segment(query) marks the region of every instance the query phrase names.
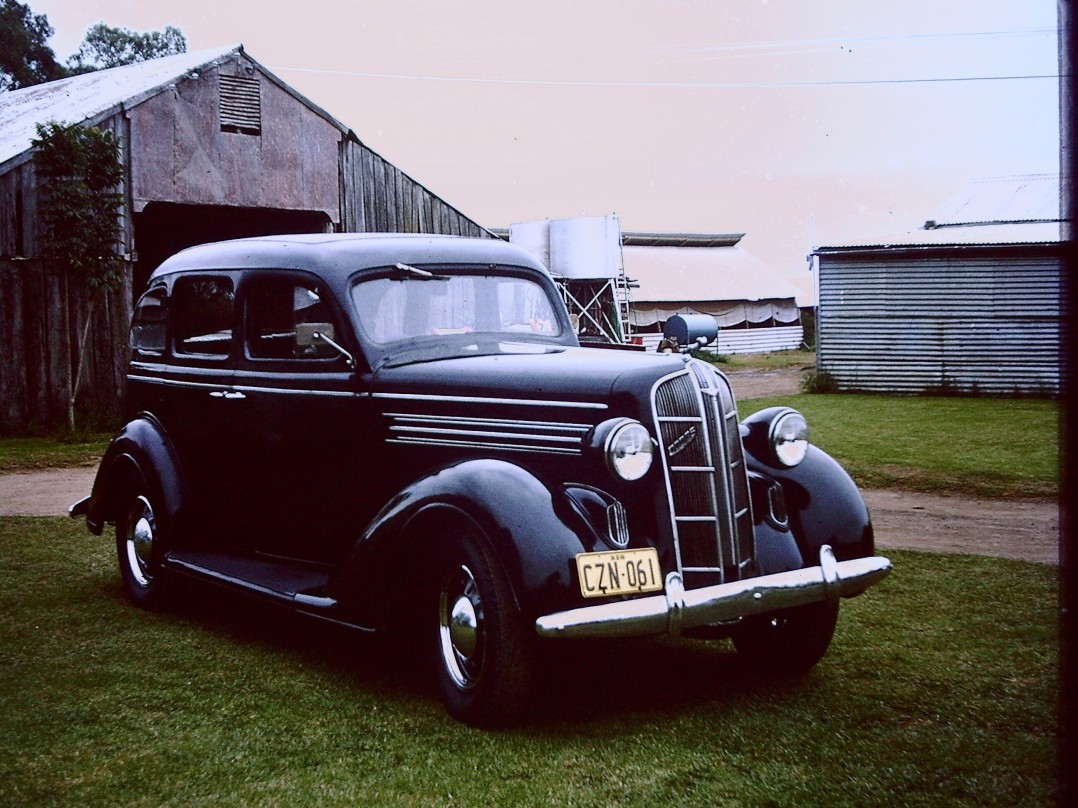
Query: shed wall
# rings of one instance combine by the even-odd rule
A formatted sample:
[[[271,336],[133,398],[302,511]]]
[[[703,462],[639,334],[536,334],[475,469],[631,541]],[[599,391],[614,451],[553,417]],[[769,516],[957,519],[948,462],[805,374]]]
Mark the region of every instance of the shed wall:
[[[1060,251],[1057,245],[1034,245],[1027,248],[957,248],[950,253],[880,252],[870,254],[820,254],[817,366],[835,379],[840,389],[917,394],[928,391],[1043,394],[1059,392],[1059,348],[1061,268]]]

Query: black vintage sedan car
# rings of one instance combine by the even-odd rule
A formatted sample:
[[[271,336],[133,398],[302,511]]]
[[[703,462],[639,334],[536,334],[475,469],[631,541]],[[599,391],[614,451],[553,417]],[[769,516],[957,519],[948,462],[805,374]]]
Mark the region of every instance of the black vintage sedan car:
[[[842,598],[858,594],[889,573],[890,561],[875,555],[870,517],[855,484],[832,458],[809,443],[805,419],[792,408],[770,408],[739,423],[730,384],[718,370],[689,356],[581,347],[549,273],[526,252],[499,240],[386,234],[266,237],[199,246],[172,256],[155,271],[133,314],[126,423],[106,450],[90,496],[71,507],[95,535],[114,523],[121,578],[134,604],[157,609],[186,578],[214,582],[365,630],[400,629],[425,647],[450,714],[475,726],[501,725],[519,717],[527,702],[540,646],[564,638],[680,634],[731,637],[746,662],[772,672],[803,673],[821,659],[831,640]]]

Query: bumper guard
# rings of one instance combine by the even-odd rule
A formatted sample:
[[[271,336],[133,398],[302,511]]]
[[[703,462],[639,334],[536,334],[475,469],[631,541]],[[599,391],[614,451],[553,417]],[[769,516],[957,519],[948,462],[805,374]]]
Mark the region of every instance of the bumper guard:
[[[736,620],[746,616],[855,595],[887,576],[892,566],[890,560],[881,556],[867,557],[837,562],[829,544],[820,548],[820,564],[816,566],[692,590],[685,591],[680,573],[672,572],[667,575],[664,594],[573,609],[540,617],[536,622],[537,634],[546,637],[619,637],[664,634],[679,635],[684,629]]]

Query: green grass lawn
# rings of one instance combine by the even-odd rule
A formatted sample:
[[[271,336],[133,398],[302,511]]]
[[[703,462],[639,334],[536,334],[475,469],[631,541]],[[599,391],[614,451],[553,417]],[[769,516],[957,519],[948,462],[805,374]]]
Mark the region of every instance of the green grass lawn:
[[[104,452],[109,440],[110,435],[94,435],[69,441],[59,441],[51,438],[29,437],[10,437],[0,438],[0,473],[9,472],[83,466],[96,466]]]
[[[833,395],[802,395],[747,400],[741,404],[740,417],[777,404],[795,407],[807,417],[812,441],[837,458],[861,486],[872,488],[901,488],[946,494],[966,494],[985,497],[1056,497],[1058,489],[1058,402],[1047,400],[972,398],[919,398],[845,394]]]
[[[81,524],[58,518],[8,518],[0,518],[0,804],[7,805],[763,805],[1050,805],[1055,781],[1056,568],[978,557],[893,552],[897,570],[864,596],[845,603],[831,653],[805,680],[785,684],[755,681],[740,672],[728,645],[654,640],[556,647],[543,664],[545,681],[533,716],[518,730],[481,733],[451,721],[412,664],[380,643],[223,596],[197,594],[163,615],[139,612],[123,598],[110,539],[90,537]]]

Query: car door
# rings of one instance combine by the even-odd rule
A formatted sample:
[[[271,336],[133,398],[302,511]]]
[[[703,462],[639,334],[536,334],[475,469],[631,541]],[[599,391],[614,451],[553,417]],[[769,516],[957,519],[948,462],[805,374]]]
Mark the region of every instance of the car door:
[[[229,273],[184,273],[173,279],[167,301],[171,326],[164,363],[136,355],[130,379],[133,387],[144,391],[137,396],[139,408],[149,411],[161,422],[178,456],[190,497],[185,505],[197,528],[187,533],[196,541],[216,542],[227,535],[235,457],[234,444],[235,393],[232,384],[238,342],[236,334],[235,278]]]
[[[354,359],[340,344],[349,342],[341,324],[348,322],[335,307],[331,296],[315,277],[301,272],[265,271],[247,274],[241,290],[243,349],[234,382],[234,392],[243,395],[239,453],[243,458],[241,503],[249,548],[263,553],[318,562],[334,561],[344,545],[345,532],[354,526],[355,474],[362,441],[361,401],[356,389]]]

